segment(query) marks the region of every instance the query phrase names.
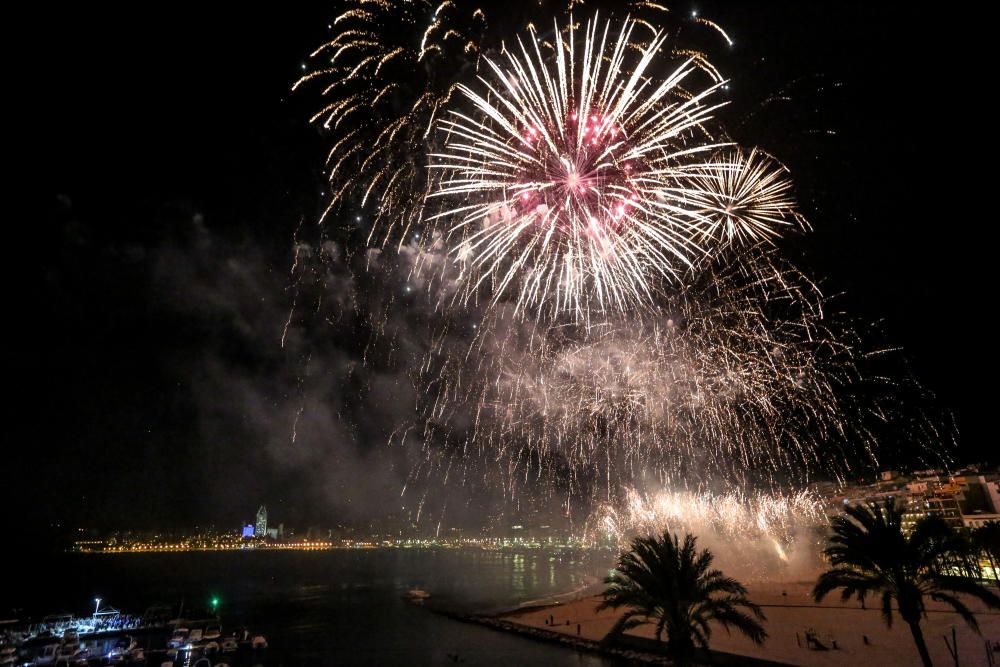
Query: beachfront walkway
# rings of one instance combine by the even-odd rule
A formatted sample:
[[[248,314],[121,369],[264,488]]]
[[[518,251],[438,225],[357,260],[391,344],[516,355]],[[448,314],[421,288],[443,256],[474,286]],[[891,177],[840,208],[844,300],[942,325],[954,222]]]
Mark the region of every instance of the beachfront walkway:
[[[767,619],[765,626],[770,638],[762,648],[737,634],[728,635],[722,627],[712,628],[711,649],[797,665],[822,667],[875,665],[879,667],[912,667],[921,663],[908,627],[895,615],[892,630],[885,627],[875,600],[864,609],[855,602],[841,604],[838,592],[827,597],[821,605],[816,605],[809,594],[813,581],[797,583],[782,582],[748,585],[751,600],[763,606]],[[1000,643],[1000,614],[983,612],[980,604],[968,600],[969,605],[976,613],[983,635],[972,632],[956,613],[945,611],[946,607],[932,602],[922,626],[926,643],[936,666],[949,667],[954,663],[943,639],[946,634],[950,641],[952,626],[956,629],[960,666],[989,665],[984,642]],[[578,629],[584,639],[599,640],[607,634],[617,617],[614,611],[594,612],[597,597],[587,597],[559,605],[506,615],[504,620],[576,636]],[[807,649],[806,634],[810,630],[827,650]],[[653,637],[653,627],[643,626],[629,633],[647,637]],[[994,664],[1000,666],[1000,651],[994,654]],[[550,626],[545,622],[552,616],[554,623]]]

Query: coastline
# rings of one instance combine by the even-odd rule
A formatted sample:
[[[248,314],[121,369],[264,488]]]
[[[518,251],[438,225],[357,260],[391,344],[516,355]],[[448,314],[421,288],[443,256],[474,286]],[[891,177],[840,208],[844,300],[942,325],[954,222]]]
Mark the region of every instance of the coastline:
[[[462,623],[472,624],[546,643],[560,645],[567,648],[612,659],[625,660],[634,663],[654,665],[670,665],[669,660],[662,656],[635,650],[604,646],[599,642],[584,638],[567,636],[553,631],[535,628],[506,620],[515,611],[496,615],[488,614],[466,614],[431,605],[426,605],[428,611]],[[553,608],[559,605],[542,605],[526,608],[530,610],[537,610]]]
[[[599,595],[604,585],[600,578],[588,576],[583,577],[586,582],[581,586],[569,591],[548,596],[534,600],[526,601],[521,603],[516,607],[508,610],[508,613],[527,610],[557,606],[566,602]],[[586,581],[590,579],[594,581]]]
[[[538,605],[498,614],[466,614],[431,605],[427,606],[427,610],[456,621],[477,625],[498,631],[599,656],[613,661],[631,664],[668,666],[673,663],[662,652],[662,648],[652,639],[629,635],[625,635],[610,643],[537,627],[511,619],[523,614],[540,611],[562,609],[560,603],[548,605]],[[703,653],[697,658],[699,665],[714,665],[722,667],[794,667],[791,663],[787,663],[712,650],[707,655]]]

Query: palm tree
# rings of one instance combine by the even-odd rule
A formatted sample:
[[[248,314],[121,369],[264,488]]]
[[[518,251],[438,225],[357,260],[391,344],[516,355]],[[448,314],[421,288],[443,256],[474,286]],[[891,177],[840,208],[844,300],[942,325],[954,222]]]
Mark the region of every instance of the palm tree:
[[[842,589],[842,601],[853,596],[863,602],[868,595],[880,596],[883,617],[888,627],[892,625],[894,603],[903,620],[909,626],[924,666],[933,666],[919,625],[924,614],[924,597],[948,604],[978,633],[978,625],[972,612],[957,595],[962,594],[977,598],[990,607],[1000,608],[1000,598],[971,579],[951,574],[942,564],[952,561],[955,542],[953,530],[939,517],[927,517],[920,520],[908,537],[902,530],[903,508],[890,499],[883,504],[871,504],[846,507],[845,514],[831,520],[832,535],[824,553],[833,567],[820,576],[812,592],[817,602],[835,589]]]
[[[655,623],[656,642],[661,642],[664,629],[667,634],[667,652],[677,665],[690,664],[696,647],[707,649],[711,631],[710,622],[717,622],[728,630],[735,628],[759,645],[768,637],[759,621],[766,620],[759,606],[749,601],[744,586],[711,567],[714,556],[709,550],[697,551],[695,536],[686,533],[682,546],[676,536],[667,531],[660,537],[638,537],[631,543],[630,550],[619,556],[616,570],[604,581],[609,585],[597,610],[628,608],[609,634],[609,638],[645,623]]]

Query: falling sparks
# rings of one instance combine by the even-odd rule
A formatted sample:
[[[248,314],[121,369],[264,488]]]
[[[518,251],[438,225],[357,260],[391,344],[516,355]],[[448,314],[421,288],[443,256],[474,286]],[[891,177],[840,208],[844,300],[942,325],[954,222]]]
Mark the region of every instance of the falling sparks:
[[[419,382],[428,389],[426,442],[448,442],[440,466],[489,466],[489,460],[500,461],[498,485],[513,497],[541,478],[571,494],[614,499],[623,485],[651,475],[663,483],[677,483],[694,474],[743,486],[773,479],[776,470],[791,479],[797,471],[821,470],[842,475],[841,462],[873,447],[872,437],[857,427],[855,408],[844,394],[861,381],[849,336],[831,329],[823,314],[824,299],[806,277],[765,252],[754,251],[722,268],[705,267],[698,281],[663,298],[656,318],[620,319],[589,326],[527,322],[513,315],[512,305],[485,326],[472,343],[446,338],[432,353]],[[460,461],[448,458],[461,451]],[[429,455],[442,451],[435,444]]]

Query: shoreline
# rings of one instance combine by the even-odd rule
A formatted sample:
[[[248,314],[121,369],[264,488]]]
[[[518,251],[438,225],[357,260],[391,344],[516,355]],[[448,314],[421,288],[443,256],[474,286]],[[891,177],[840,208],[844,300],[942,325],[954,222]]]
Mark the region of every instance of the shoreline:
[[[471,624],[545,643],[559,645],[566,648],[599,656],[614,661],[624,661],[631,664],[672,666],[671,660],[662,653],[662,647],[653,640],[629,635],[620,636],[611,643],[536,627],[509,619],[530,613],[551,609],[562,609],[562,603],[556,602],[551,604],[522,607],[494,614],[480,613],[464,613],[433,605],[425,605],[428,611],[459,622]],[[712,650],[707,655],[701,654],[696,659],[698,665],[715,665],[725,667],[795,667],[787,663]],[[577,593],[573,591],[558,597]]]

